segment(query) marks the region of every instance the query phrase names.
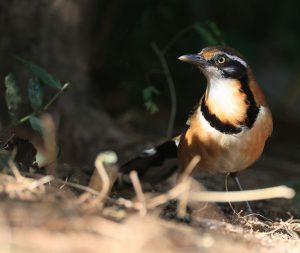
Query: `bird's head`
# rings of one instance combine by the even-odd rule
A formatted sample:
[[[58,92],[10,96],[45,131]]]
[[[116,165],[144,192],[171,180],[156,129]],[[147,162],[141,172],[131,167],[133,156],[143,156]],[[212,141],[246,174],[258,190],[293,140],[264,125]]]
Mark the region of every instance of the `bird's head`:
[[[196,54],[189,54],[181,56],[178,59],[185,62],[196,65],[201,71],[208,79],[219,79],[226,78],[235,79],[239,79],[246,75],[248,70],[248,65],[244,57],[240,53],[233,49],[228,47],[220,46],[216,46],[212,47],[207,47],[203,49],[200,53]]]

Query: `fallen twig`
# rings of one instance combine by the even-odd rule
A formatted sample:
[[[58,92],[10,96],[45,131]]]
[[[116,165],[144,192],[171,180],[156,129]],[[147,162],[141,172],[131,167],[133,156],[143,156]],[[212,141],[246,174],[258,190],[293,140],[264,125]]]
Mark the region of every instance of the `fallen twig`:
[[[218,202],[234,202],[251,201],[267,199],[278,198],[285,198],[290,199],[295,196],[295,191],[291,188],[283,185],[281,186],[272,187],[261,189],[240,191],[222,192],[213,192],[209,191],[198,193],[191,193],[189,201]]]

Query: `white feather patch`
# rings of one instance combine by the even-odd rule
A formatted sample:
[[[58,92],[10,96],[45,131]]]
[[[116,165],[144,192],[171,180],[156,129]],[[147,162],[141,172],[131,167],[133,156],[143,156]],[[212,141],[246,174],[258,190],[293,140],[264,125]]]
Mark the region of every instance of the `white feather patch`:
[[[208,84],[207,97],[208,100],[214,101],[215,104],[219,104],[220,105],[224,108],[224,112],[229,115],[232,115],[236,113],[239,113],[241,109],[239,105],[241,103],[237,103],[237,99],[236,94],[236,86],[232,86],[233,79],[223,78],[211,78]]]

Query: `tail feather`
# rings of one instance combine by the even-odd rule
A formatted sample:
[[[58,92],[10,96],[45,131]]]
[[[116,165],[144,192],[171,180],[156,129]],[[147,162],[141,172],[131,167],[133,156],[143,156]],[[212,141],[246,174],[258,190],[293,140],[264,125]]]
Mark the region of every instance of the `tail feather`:
[[[139,177],[141,181],[153,184],[156,184],[166,179],[172,175],[177,169],[177,153],[179,136],[178,136],[159,145],[153,148],[145,150],[143,152],[141,155],[131,160],[124,164],[120,167],[121,177],[122,181],[129,182],[128,174],[133,170],[137,171]]]

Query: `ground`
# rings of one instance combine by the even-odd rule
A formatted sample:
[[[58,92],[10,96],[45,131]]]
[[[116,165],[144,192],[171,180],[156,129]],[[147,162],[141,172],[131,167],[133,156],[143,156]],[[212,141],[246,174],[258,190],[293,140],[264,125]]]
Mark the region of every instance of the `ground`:
[[[228,203],[207,205],[202,203],[202,208],[197,212],[190,206],[185,217],[180,219],[176,218],[176,201],[172,201],[145,211],[141,209],[141,205],[135,197],[127,200],[118,200],[119,195],[113,194],[107,199],[100,195],[91,195],[91,188],[83,188],[81,184],[71,184],[67,181],[60,180],[36,173],[28,172],[21,176],[14,170],[12,174],[9,169],[3,171],[0,175],[0,190],[1,194],[0,211],[0,252],[52,252],[130,252],[236,252],[300,252],[300,202],[298,196],[291,200],[278,199],[250,202],[256,218],[245,216],[245,212],[239,212],[244,208],[244,204],[232,204],[233,210]],[[292,146],[287,138],[283,141],[275,136],[262,157],[252,168],[241,173],[241,181],[245,189],[255,189],[285,184],[297,189],[297,178],[299,178],[299,158],[291,150],[296,151],[298,146]],[[224,190],[224,175],[212,175],[202,173],[195,177],[209,190]],[[234,191],[234,185],[229,180],[229,189]],[[150,198],[157,193],[147,193]]]

